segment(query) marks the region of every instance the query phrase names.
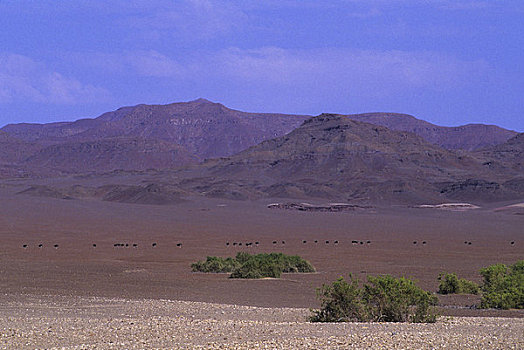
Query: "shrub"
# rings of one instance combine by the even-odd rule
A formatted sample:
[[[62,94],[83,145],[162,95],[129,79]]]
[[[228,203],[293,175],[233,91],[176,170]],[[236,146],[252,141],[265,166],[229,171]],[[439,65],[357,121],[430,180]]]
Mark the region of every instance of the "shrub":
[[[310,318],[312,322],[337,322],[364,321],[370,319],[362,299],[362,291],[359,287],[358,280],[353,278],[351,274],[349,283],[341,277],[330,285],[324,285],[317,290],[317,298],[321,300],[321,309],[317,311],[313,311],[314,315]]]
[[[371,276],[368,277],[368,284],[364,285],[364,299],[369,308],[373,321],[398,322],[436,322],[436,316],[431,306],[436,305],[437,301],[436,297],[417,286],[412,280],[404,278],[395,278],[389,275],[375,277]]]
[[[219,273],[232,272],[239,265],[238,261],[229,257],[225,259],[224,258],[208,256],[205,261],[199,261],[191,265],[193,272],[209,272]]]
[[[520,309],[524,309],[524,259],[508,267],[503,264],[497,264],[481,269],[480,272],[484,280],[482,288],[483,294],[481,302],[481,308],[493,308],[508,309],[513,308]]]
[[[281,273],[311,272],[315,272],[314,267],[307,261],[298,256],[290,256],[280,253],[260,254],[254,255],[244,252],[239,252],[233,260],[233,258],[207,257],[206,261],[200,261],[191,265],[193,271],[206,272],[231,272],[230,278],[259,278],[268,277],[279,278]]]
[[[349,284],[342,277],[330,285],[323,285],[317,293],[321,303],[321,309],[312,313],[311,321],[316,322],[368,321],[383,322],[435,322],[437,317],[433,307],[437,302],[436,297],[416,286],[412,280],[404,278],[396,278],[389,275],[381,276],[368,276],[367,282],[361,288],[358,281],[351,276]]]
[[[464,279],[459,279],[455,273],[441,273],[438,278],[439,282],[440,281],[438,293],[443,294],[478,294],[479,290],[479,286],[475,282]]]

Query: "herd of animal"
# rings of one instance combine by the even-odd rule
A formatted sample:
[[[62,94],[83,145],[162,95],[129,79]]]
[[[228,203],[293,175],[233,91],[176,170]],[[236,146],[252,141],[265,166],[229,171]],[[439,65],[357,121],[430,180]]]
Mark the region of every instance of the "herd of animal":
[[[260,244],[260,241],[250,242],[229,242],[229,241],[224,244],[228,247],[238,247],[242,246],[249,247],[256,246],[257,248]],[[114,243],[113,246],[115,248],[138,248],[138,243]],[[372,244],[370,240],[359,241],[357,240],[352,240],[351,243],[353,245],[367,245]],[[328,244],[338,245],[340,241],[336,240],[332,241],[326,239],[323,243]],[[280,241],[274,240],[271,245],[284,245],[287,243],[284,240]],[[152,248],[156,248],[158,245],[157,241],[150,244]],[[313,240],[308,243],[318,244],[321,241],[317,240]],[[472,241],[464,241],[464,245],[472,245]],[[44,243],[40,243],[36,246],[39,248],[44,248]],[[176,247],[182,248],[183,243],[176,243]],[[29,244],[23,244],[22,247],[23,249],[29,248]],[[57,244],[53,244],[52,247],[58,249],[60,245]],[[509,241],[510,245],[513,246],[515,245],[515,241]],[[417,241],[412,241],[413,245],[417,245],[420,243]],[[302,240],[302,244],[308,244],[307,240]],[[421,244],[426,245],[429,243],[426,241],[422,241]],[[97,244],[93,242],[92,247],[96,249]]]

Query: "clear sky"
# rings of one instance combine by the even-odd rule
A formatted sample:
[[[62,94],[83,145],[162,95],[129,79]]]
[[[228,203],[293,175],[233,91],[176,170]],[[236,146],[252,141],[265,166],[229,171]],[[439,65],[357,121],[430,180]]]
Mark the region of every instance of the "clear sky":
[[[35,0],[0,0],[0,126],[15,122],[47,122],[93,117],[125,105],[158,104],[191,100],[202,97],[243,111],[318,114],[323,112],[354,113],[379,111],[408,113],[440,125],[457,125],[476,122],[494,124],[524,132],[524,1],[484,0],[259,0],[232,1],[104,0],[77,1]]]

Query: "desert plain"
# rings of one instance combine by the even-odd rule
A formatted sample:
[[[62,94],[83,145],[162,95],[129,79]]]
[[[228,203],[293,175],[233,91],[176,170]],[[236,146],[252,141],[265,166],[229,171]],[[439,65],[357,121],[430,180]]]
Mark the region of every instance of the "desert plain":
[[[95,199],[62,199],[20,194],[28,185],[24,180],[5,180],[0,187],[0,287],[2,336],[0,346],[4,348],[60,348],[61,344],[69,348],[140,348],[140,343],[117,343],[120,328],[110,323],[135,317],[148,347],[168,348],[197,347],[264,348],[317,348],[365,348],[367,343],[346,337],[355,327],[362,330],[363,325],[314,325],[307,322],[310,308],[319,308],[315,290],[323,284],[350,274],[364,280],[367,275],[387,274],[410,277],[426,290],[437,291],[439,272],[455,272],[461,277],[480,282],[479,269],[494,263],[512,264],[524,256],[522,233],[524,208],[515,202],[488,203],[469,210],[422,208],[407,206],[372,206],[339,212],[315,212],[268,208],[269,204],[283,201],[269,198],[247,201],[193,197],[172,205],[148,205],[108,202]],[[281,279],[243,280],[229,279],[227,274],[192,273],[190,264],[211,255],[233,256],[240,251],[297,254],[310,261],[318,271],[312,274],[284,274]],[[457,323],[454,334],[471,321],[479,326],[475,329],[486,342],[492,341],[493,331],[503,325],[511,328],[511,336],[502,336],[506,343],[477,343],[496,348],[519,348],[523,345],[522,310],[482,310],[475,307],[480,299],[472,295],[439,296],[439,312],[442,316],[435,327],[444,327],[440,322]],[[160,336],[145,326],[153,320],[167,318],[166,330],[174,330],[172,323],[182,322],[196,310],[209,310],[191,317],[220,322],[243,322],[233,310],[245,308],[251,312],[244,338],[230,337],[240,331],[233,328],[222,330],[231,336],[209,339],[204,334],[215,328],[191,323],[187,331]],[[385,335],[418,332],[418,325],[367,325],[381,328]],[[103,336],[79,339],[75,330],[89,327],[101,323]],[[390,346],[439,347],[439,343],[389,339]],[[56,338],[60,333],[37,334],[42,328],[64,323],[61,338]],[[261,334],[270,329],[281,331],[288,326],[290,334],[281,339]],[[463,344],[458,337],[450,348],[460,348]],[[301,343],[306,333],[311,336],[311,343]],[[184,341],[183,334],[191,334],[193,341]],[[29,323],[36,327],[37,333],[29,333]],[[10,331],[27,336],[9,337]],[[230,316],[215,321],[224,312]],[[334,343],[325,343],[330,336],[334,337]],[[142,313],[136,311],[143,307],[150,311]]]

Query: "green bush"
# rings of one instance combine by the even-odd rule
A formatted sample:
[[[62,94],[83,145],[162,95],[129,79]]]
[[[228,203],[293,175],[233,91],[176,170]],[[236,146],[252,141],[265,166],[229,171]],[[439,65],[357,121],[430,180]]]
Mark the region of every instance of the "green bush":
[[[438,299],[430,293],[419,288],[412,280],[404,278],[396,278],[389,275],[382,276],[368,276],[367,282],[361,288],[358,281],[351,276],[349,284],[342,277],[330,285],[323,285],[317,293],[321,303],[321,309],[312,313],[311,321],[316,322],[372,321],[379,322],[435,322],[437,317],[434,308]]]
[[[369,315],[362,299],[362,290],[359,286],[358,280],[353,278],[351,274],[349,284],[342,276],[330,285],[325,284],[317,290],[317,298],[321,300],[321,309],[313,311],[314,315],[310,318],[312,322],[338,322],[365,321],[369,319]]]
[[[475,282],[464,279],[459,279],[455,273],[441,273],[438,278],[439,282],[440,281],[438,294],[478,294],[479,290],[479,286]]]
[[[279,278],[282,273],[311,272],[315,272],[314,267],[307,261],[298,256],[290,256],[280,253],[260,254],[254,255],[244,252],[239,252],[233,260],[233,258],[207,257],[206,261],[200,261],[191,265],[193,271],[204,272],[231,272],[230,278],[261,278],[266,277]]]
[[[205,272],[224,273],[231,272],[239,266],[239,262],[234,259],[229,257],[225,259],[220,257],[214,257],[208,256],[205,261],[199,261],[191,265],[193,272]]]
[[[481,302],[481,308],[493,308],[508,309],[513,308],[520,309],[524,309],[524,259],[508,267],[503,264],[497,264],[481,269],[480,272],[484,281],[482,288],[483,294]]]

